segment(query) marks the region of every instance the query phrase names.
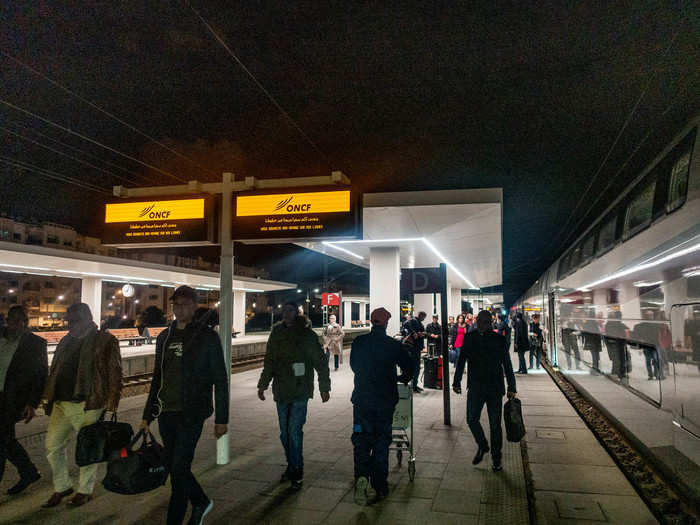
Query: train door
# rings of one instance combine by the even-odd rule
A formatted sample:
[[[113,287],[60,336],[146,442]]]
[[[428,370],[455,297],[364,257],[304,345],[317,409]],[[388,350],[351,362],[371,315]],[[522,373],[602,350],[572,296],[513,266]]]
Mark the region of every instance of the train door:
[[[550,353],[549,358],[553,366],[558,366],[557,349],[556,340],[557,336],[556,309],[556,301],[554,292],[550,292],[548,299],[548,307],[549,313],[547,321],[547,325],[549,334],[548,338],[549,342]]]
[[[673,305],[671,313],[671,331],[672,345],[668,350],[672,357],[673,374],[675,378],[675,393],[673,405],[673,409],[677,424],[700,439],[700,302],[691,304]]]

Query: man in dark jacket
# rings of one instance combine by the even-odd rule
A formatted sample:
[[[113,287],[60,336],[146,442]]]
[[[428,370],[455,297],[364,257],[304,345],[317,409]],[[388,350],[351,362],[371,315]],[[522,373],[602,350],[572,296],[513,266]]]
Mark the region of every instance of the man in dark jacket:
[[[528,327],[520,311],[516,315],[514,327],[514,351],[518,354],[519,362],[519,367],[516,373],[523,374],[527,374],[527,366],[525,358],[525,354],[529,349],[530,346],[528,332]]]
[[[432,315],[432,322],[426,326],[426,335],[428,343],[429,353],[434,356],[441,355],[441,338],[442,336],[441,327],[438,321],[438,315]]]
[[[307,324],[307,319],[299,315],[296,303],[290,302],[285,304],[282,310],[283,320],[274,325],[268,340],[263,370],[257,386],[259,399],[265,401],[264,392],[272,381],[273,397],[276,403],[280,428],[280,438],[285,451],[288,466],[281,478],[281,482],[290,481],[293,489],[298,490],[303,486],[303,426],[306,421],[308,400],[313,398],[314,386],[314,369],[317,373],[321,399],[324,403],[329,400],[331,383],[328,360],[319,342],[318,336]]]
[[[412,359],[401,343],[386,335],[387,325],[391,315],[385,308],[377,308],[371,314],[372,329],[370,333],[358,337],[353,341],[350,359],[350,365],[354,373],[354,388],[351,400],[353,404],[353,428],[352,441],[354,448],[355,482],[355,502],[364,506],[367,502],[367,488],[370,483],[376,492],[378,500],[384,498],[387,494],[388,458],[392,435],[393,412],[398,400],[397,380],[406,383],[411,379],[412,367]],[[398,364],[402,372],[401,377],[397,377],[396,368]]]
[[[200,438],[205,420],[213,414],[212,393],[213,388],[216,406],[214,434],[217,439],[226,434],[229,414],[228,380],[223,352],[219,336],[209,325],[206,313],[195,323],[193,319],[197,306],[197,295],[195,290],[187,286],[179,286],[171,298],[176,321],[157,336],[155,366],[150,391],[143,413],[141,428],[146,429],[154,418],[158,418],[159,429],[163,442],[171,477],[171,494],[167,517],[167,524],[182,524],[190,501],[192,505],[192,513],[189,523],[200,524],[213,505],[191,472],[191,466],[197,444]]]
[[[419,393],[423,391],[418,385],[419,375],[420,377],[421,356],[424,346],[424,342],[426,335],[426,331],[423,322],[427,316],[426,312],[420,311],[417,317],[414,317],[407,321],[405,325],[407,343],[411,349],[411,354],[414,360],[413,373],[413,391]]]
[[[19,305],[11,307],[8,313],[7,326],[0,334],[0,481],[3,477],[6,460],[10,461],[17,469],[20,477],[19,481],[7,490],[8,495],[18,495],[31,484],[40,479],[40,474],[15,436],[15,423],[22,419],[28,424],[32,419],[41,399],[48,372],[46,341],[28,331],[28,317],[25,308]]]
[[[467,422],[479,448],[472,464],[480,463],[485,453],[489,451],[489,445],[479,420],[484,404],[486,404],[489,420],[493,471],[501,471],[502,430],[501,426],[502,398],[505,393],[503,379],[504,373],[508,384],[508,399],[516,395],[516,383],[509,354],[506,349],[504,338],[491,330],[491,315],[486,311],[481,311],[476,318],[477,329],[467,334],[456,368],[453,384],[454,393],[461,394],[461,381],[466,361],[469,361],[467,384]]]

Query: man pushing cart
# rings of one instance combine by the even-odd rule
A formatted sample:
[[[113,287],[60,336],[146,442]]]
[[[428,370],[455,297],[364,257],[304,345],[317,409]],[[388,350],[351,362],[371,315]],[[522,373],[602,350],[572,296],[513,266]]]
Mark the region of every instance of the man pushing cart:
[[[364,505],[368,504],[368,487],[372,487],[376,494],[375,502],[382,500],[388,495],[389,450],[394,440],[394,422],[395,410],[405,399],[400,400],[398,382],[407,383],[412,377],[413,363],[409,354],[400,343],[386,334],[387,325],[391,315],[386,309],[379,307],[372,312],[370,318],[372,326],[370,333],[358,337],[353,341],[350,358],[350,365],[354,373],[354,388],[351,400],[353,404],[353,434],[355,485],[354,499],[357,504]],[[403,435],[409,451],[409,469],[413,461],[412,409],[410,413],[411,434],[409,439],[405,427]],[[397,365],[401,370],[401,375],[397,377]]]

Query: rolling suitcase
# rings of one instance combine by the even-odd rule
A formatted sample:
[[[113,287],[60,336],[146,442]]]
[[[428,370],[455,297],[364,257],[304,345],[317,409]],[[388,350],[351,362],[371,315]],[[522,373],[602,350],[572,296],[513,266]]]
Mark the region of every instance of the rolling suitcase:
[[[426,388],[434,389],[438,388],[438,359],[426,355],[423,359],[424,370],[423,381],[423,387]]]

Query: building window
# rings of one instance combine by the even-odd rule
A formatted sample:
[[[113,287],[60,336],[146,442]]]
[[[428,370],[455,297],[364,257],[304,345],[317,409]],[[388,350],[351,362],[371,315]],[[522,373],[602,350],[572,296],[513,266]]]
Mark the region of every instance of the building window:
[[[47,235],[47,243],[50,244],[59,244],[59,240],[57,236],[51,235]]]

